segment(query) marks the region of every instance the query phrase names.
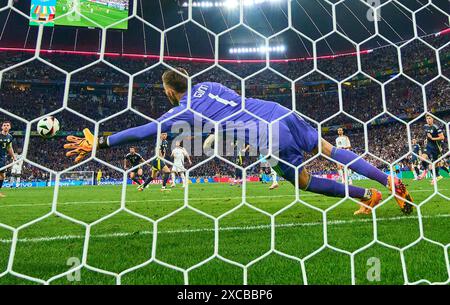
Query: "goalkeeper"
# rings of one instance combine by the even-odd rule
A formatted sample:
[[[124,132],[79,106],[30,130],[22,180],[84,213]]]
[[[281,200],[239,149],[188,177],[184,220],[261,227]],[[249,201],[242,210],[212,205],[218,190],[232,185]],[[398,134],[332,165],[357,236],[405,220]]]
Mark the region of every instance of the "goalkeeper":
[[[259,126],[260,121],[257,117],[278,124],[278,134],[273,133],[272,137],[279,139],[279,147],[273,150],[273,154],[277,153],[279,158],[298,168],[304,161],[303,152],[318,152],[320,140],[323,154],[332,159],[348,166],[352,170],[370,179],[378,182],[392,191],[393,185],[397,196],[395,198],[401,210],[406,214],[412,213],[412,198],[400,179],[387,175],[351,151],[340,149],[333,146],[325,140],[320,138],[318,132],[299,116],[288,109],[274,102],[251,98],[245,98],[245,108],[255,116],[242,111],[242,97],[234,91],[220,84],[211,82],[204,82],[193,86],[191,93],[191,109],[213,121],[218,122],[231,117],[220,124],[226,126],[229,121],[243,122],[244,127],[253,126]],[[171,70],[166,71],[162,76],[162,80],[165,92],[173,108],[158,119],[161,124],[161,132],[167,132],[171,130],[172,126],[179,123],[193,125],[196,117],[193,112],[187,108],[188,100],[187,88],[188,90],[187,73],[183,68],[178,68],[176,72]],[[303,190],[334,197],[346,197],[346,186],[336,181],[310,175],[305,168],[300,167],[298,177],[298,185]],[[157,134],[159,125],[155,122],[122,131],[107,137],[99,137],[97,144],[100,150],[146,139]],[[370,214],[372,208],[379,204],[382,199],[381,193],[374,188],[367,189],[356,186],[348,185],[348,195],[353,198],[359,199],[362,204],[355,214]],[[96,140],[89,130],[84,129],[85,139],[68,135],[64,148],[70,150],[65,154],[69,157],[75,156],[75,162],[81,161],[86,155],[90,153]],[[296,169],[281,162],[273,168],[283,177],[295,185]]]

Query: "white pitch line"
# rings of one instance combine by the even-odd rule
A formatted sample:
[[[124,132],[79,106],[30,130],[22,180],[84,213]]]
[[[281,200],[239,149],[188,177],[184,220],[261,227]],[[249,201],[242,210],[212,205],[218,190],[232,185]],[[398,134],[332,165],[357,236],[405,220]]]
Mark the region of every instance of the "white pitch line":
[[[113,200],[111,201],[83,201],[63,202],[57,204],[59,205],[68,205],[85,204],[120,203],[120,200]],[[135,203],[156,202],[165,202],[180,201],[184,201],[184,198],[174,198],[170,199],[136,200],[126,200],[126,203]],[[216,197],[194,198],[189,198],[189,201],[199,201],[206,200],[204,201],[213,200],[236,199],[242,199],[242,196],[237,196],[233,197]],[[16,207],[37,206],[48,206],[52,204],[51,202],[47,203],[26,204],[4,205],[0,205],[0,208]],[[289,197],[293,197],[293,201],[295,199],[295,195],[276,195],[274,196],[246,196],[246,198],[274,198]],[[308,197],[312,197],[310,194]],[[316,194],[312,196],[317,196]]]
[[[59,241],[79,239],[84,239],[85,235],[58,235],[60,236],[48,237],[39,237],[18,239],[18,242],[31,243],[42,242]],[[134,235],[152,235],[154,231],[142,231],[138,232],[120,232],[108,234],[92,235],[89,238],[107,238],[126,237]],[[246,231],[253,230],[270,229],[272,225],[259,225],[255,226],[227,227],[218,228],[219,231]],[[158,231],[158,234],[172,234],[189,233],[210,232],[214,232],[215,230],[211,228],[200,228],[198,229],[175,230],[163,231]],[[372,218],[366,218],[364,219],[342,220],[327,221],[327,225],[342,225],[358,223],[368,223],[373,221]],[[311,222],[307,223],[288,223],[275,225],[276,228],[309,227],[312,226],[322,226],[323,222]],[[418,216],[396,216],[398,217],[381,218],[377,218],[377,221],[395,221],[411,219],[418,219]],[[450,214],[439,214],[432,216],[422,216],[422,219],[427,219],[450,218]],[[0,239],[0,243],[5,244],[10,244],[13,239]]]
[[[61,202],[56,203],[58,206],[65,205],[90,204],[100,204],[119,203],[122,201],[118,200],[112,200],[110,201],[83,201]],[[184,201],[184,198],[173,198],[169,199],[137,200],[126,200],[126,203],[135,203],[158,202],[165,202],[180,201]],[[53,202],[45,203],[15,204],[9,205],[2,205],[0,200],[0,208],[19,207],[50,206]],[[236,196],[234,197],[215,197],[193,198],[189,198],[189,201],[199,201],[233,199],[242,199],[242,196]],[[268,196],[264,195],[258,196],[246,196],[247,199],[270,198],[276,198],[291,197],[295,200],[295,195],[291,194],[292,195],[276,195]],[[300,195],[300,199],[307,197],[317,197],[322,196],[319,194],[304,194]],[[429,192],[429,190],[414,190],[410,192],[412,193]],[[441,189],[442,192],[449,189]]]

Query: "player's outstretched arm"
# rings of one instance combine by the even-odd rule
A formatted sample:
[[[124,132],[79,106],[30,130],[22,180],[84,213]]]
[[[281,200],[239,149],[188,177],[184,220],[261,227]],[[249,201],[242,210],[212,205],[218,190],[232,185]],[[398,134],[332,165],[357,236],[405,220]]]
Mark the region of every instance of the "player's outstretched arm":
[[[95,141],[98,140],[98,148],[101,149],[118,146],[147,139],[152,136],[157,134],[158,130],[158,125],[154,122],[150,122],[150,123],[122,131],[107,137],[101,137],[97,139],[94,136],[88,129],[83,129],[84,138],[72,136],[67,136],[67,142],[64,146],[64,148],[70,150],[65,154],[68,157],[76,156],[75,163],[79,162],[86,157],[87,154],[91,152]],[[185,108],[180,106],[172,109],[157,120],[160,121],[164,121],[161,126],[161,131],[164,132],[168,131],[176,122],[185,122],[191,125],[193,124],[193,114],[189,111],[182,112]]]
[[[109,137],[100,137],[98,140],[98,148],[100,149],[125,144],[131,142],[140,141],[154,134],[156,134],[157,130],[156,124],[152,122],[148,124],[125,130]],[[91,152],[96,139],[89,129],[83,129],[84,138],[73,136],[67,136],[67,142],[64,146],[64,148],[69,150],[66,154],[67,157],[76,156],[75,163],[79,162],[85,158],[87,154]]]
[[[140,126],[132,128],[119,132],[108,137],[103,139],[103,144],[99,143],[99,148],[112,147],[134,142],[142,141],[158,133],[158,126],[156,122],[150,122],[150,123]],[[192,111],[184,111],[186,107],[180,106],[173,108],[162,116],[156,120],[160,122],[164,121],[161,125],[161,132],[167,132],[171,129],[174,124],[181,123],[179,122],[188,124],[192,126],[194,121],[194,117]]]
[[[101,149],[105,148],[142,140],[149,137],[157,132],[157,127],[153,121],[152,123],[129,129],[123,131],[108,137],[101,137],[97,139],[94,136],[87,128],[83,130],[84,138],[73,136],[67,136],[67,142],[64,146],[64,148],[69,150],[66,154],[67,157],[75,156],[75,163],[77,163],[84,159],[92,150],[95,141],[98,140],[98,148]]]

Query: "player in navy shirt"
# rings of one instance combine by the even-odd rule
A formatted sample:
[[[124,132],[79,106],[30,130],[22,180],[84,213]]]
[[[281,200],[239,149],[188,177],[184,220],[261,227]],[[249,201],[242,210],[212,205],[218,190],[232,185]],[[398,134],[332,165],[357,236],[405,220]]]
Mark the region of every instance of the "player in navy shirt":
[[[283,161],[272,167],[280,175],[303,190],[335,197],[346,197],[346,186],[333,180],[313,176],[302,166],[305,152],[317,153],[321,146],[321,153],[334,160],[346,165],[351,163],[348,168],[370,179],[377,181],[391,190],[393,185],[397,195],[395,199],[404,213],[410,213],[412,209],[412,198],[401,180],[386,174],[351,151],[336,148],[325,140],[320,138],[318,131],[305,121],[299,115],[275,102],[252,98],[244,98],[234,91],[218,83],[208,82],[199,83],[188,90],[187,72],[179,67],[177,71],[169,70],[163,74],[162,79],[166,96],[174,107],[158,119],[160,123],[161,132],[169,132],[175,124],[194,126],[194,122],[199,122],[206,125],[209,121],[220,122],[219,128],[227,130],[231,124],[236,129],[243,128],[245,133],[245,142],[260,149],[268,139],[268,135],[271,134],[271,155]],[[132,142],[144,140],[158,133],[158,125],[155,121],[151,123],[122,131],[107,137],[98,138],[98,149],[105,149]],[[373,188],[367,189],[356,186],[350,185],[347,190],[350,197],[360,199],[362,204],[356,214],[371,214],[371,207],[375,207],[382,199],[381,192]],[[76,156],[75,162],[81,161],[87,153],[91,152],[93,144],[96,140],[90,131],[85,129],[85,138],[68,137],[68,143],[64,145],[67,150],[66,157]],[[267,132],[268,127],[261,124],[261,120],[271,123],[272,133]],[[256,137],[257,143],[250,141],[251,135]],[[295,178],[298,170],[298,180]]]
[[[1,126],[0,139],[0,190],[2,187],[4,182],[5,176],[5,169],[1,169],[6,166],[8,162],[8,155],[15,161],[16,161],[12,144],[13,140],[13,136],[9,132],[12,126],[10,121],[4,121]],[[0,193],[0,197],[5,197],[4,193]]]
[[[136,148],[133,146],[131,147],[130,148],[129,153],[125,156],[124,161],[124,169],[127,170],[128,168],[132,168],[137,166],[146,161],[143,158],[140,154],[136,152]],[[130,179],[134,181],[136,184],[140,185],[140,179],[143,175],[143,171],[142,167],[139,166],[129,173]]]
[[[414,176],[414,180],[418,180],[418,178],[420,175],[419,167],[420,163],[420,159],[419,158],[421,155],[421,148],[420,144],[418,144],[416,138],[412,139],[412,151],[413,153],[410,160],[411,161],[410,165],[411,171],[412,171]]]
[[[242,176],[243,178],[242,169],[241,169],[244,165],[244,159],[246,155],[246,154],[249,150],[250,146],[248,143],[240,143],[242,142],[236,139],[230,144],[233,148],[233,158],[235,163],[238,167],[235,168],[235,175],[234,180],[232,184],[233,185],[237,184],[238,186],[242,184]]]
[[[443,145],[445,138],[443,131],[438,125],[434,123],[434,118],[430,115],[426,115],[426,122],[428,122],[424,125],[424,129],[426,136],[427,144],[424,152],[427,156],[430,161],[433,162],[437,161],[438,159],[442,157]],[[433,180],[432,183],[439,181],[443,178],[440,174],[440,168],[448,173],[450,172],[442,160],[436,163],[436,180]]]
[[[161,191],[171,190],[166,188],[167,182],[169,178],[170,174],[170,170],[163,160],[168,154],[169,144],[167,140],[168,135],[164,132],[165,133],[161,133],[160,140],[159,148],[157,152],[157,157],[152,163],[152,171],[151,176],[146,179],[145,183],[138,188],[139,191],[143,191],[151,182],[157,178],[157,174],[161,172],[163,181]]]

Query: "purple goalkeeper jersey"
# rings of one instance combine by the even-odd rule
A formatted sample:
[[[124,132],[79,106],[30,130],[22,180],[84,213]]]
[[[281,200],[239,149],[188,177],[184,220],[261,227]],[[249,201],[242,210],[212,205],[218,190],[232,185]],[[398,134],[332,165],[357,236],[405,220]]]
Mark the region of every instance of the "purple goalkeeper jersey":
[[[180,101],[179,106],[173,108],[156,120],[161,123],[161,132],[167,132],[180,123],[185,125],[194,126],[199,119],[201,124],[208,124],[208,119],[217,122],[221,121],[220,126],[223,130],[242,128],[246,130],[245,135],[245,142],[249,143],[250,134],[257,133],[257,144],[251,143],[259,148],[268,144],[269,133],[267,124],[261,124],[261,119],[272,124],[271,143],[271,155],[276,157],[296,167],[303,163],[303,152],[312,152],[318,145],[318,132],[299,116],[288,109],[274,102],[251,98],[245,98],[245,108],[248,112],[242,111],[242,96],[230,89],[218,83],[210,82],[204,82],[193,87],[191,93],[191,110],[187,108],[187,93]],[[108,145],[112,147],[132,142],[144,140],[158,133],[158,125],[155,121],[151,123],[122,131],[108,137]],[[295,178],[295,169],[287,164],[282,163],[273,168],[282,176],[292,182]]]
[[[250,122],[261,123],[258,117],[268,122],[271,122],[284,115],[288,114],[290,110],[274,102],[251,98],[246,98],[245,103],[245,109],[256,116],[253,116],[246,112],[242,111],[242,96],[230,89],[218,83],[210,82],[205,82],[196,85],[192,88],[191,103],[191,108],[194,112],[187,109],[187,93],[180,101],[179,106],[173,108],[156,120],[161,123],[161,132],[166,132],[170,130],[174,124],[181,122],[186,122],[191,125],[194,125],[194,120],[200,117],[193,112],[198,113],[211,120],[217,122],[231,116],[230,121],[247,123]],[[131,142],[143,140],[153,135],[157,134],[157,123],[152,122],[145,125],[133,128],[114,134],[108,138],[108,143],[111,147]],[[206,120],[202,120],[204,124]]]
[[[260,142],[261,138],[268,137],[268,126],[262,120],[270,123],[280,119],[272,125],[272,141],[277,143],[275,150],[298,154],[304,151],[310,152],[317,147],[318,139],[317,131],[300,117],[286,108],[275,102],[252,98],[245,98],[245,108],[247,112],[242,110],[242,96],[230,89],[218,83],[210,82],[205,82],[193,86],[191,96],[191,110],[187,108],[187,93],[180,101],[179,106],[173,108],[156,120],[161,122],[161,132],[169,132],[175,125],[182,124],[193,126],[195,121],[200,120],[202,124],[208,123],[208,119],[215,122],[221,122],[221,128],[225,130],[242,128],[248,131],[245,135],[247,141],[250,133],[255,131]],[[111,147],[146,139],[158,133],[158,127],[156,121],[151,123],[122,131],[113,135],[108,138],[108,145]],[[274,127],[276,124],[276,133]]]

